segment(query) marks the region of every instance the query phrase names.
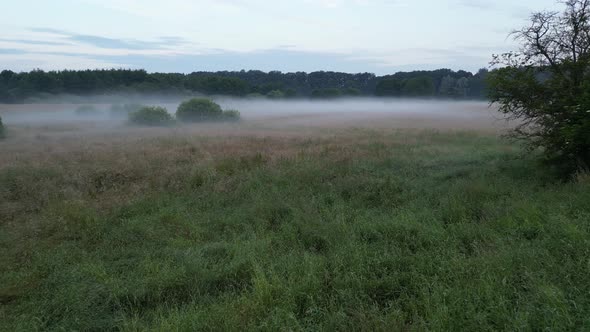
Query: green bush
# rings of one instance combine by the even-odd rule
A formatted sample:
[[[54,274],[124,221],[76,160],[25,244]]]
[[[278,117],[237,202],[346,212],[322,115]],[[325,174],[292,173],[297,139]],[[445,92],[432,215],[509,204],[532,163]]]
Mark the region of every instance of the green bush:
[[[205,98],[194,98],[180,104],[177,110],[176,115],[177,119],[184,122],[195,122],[210,121],[223,120],[224,116],[223,111],[217,103]]]
[[[92,105],[80,105],[75,111],[76,114],[86,116],[95,115],[101,112],[94,106]]]
[[[169,125],[173,121],[172,117],[165,108],[156,106],[150,107],[147,106],[129,114],[129,121],[131,124],[151,126],[158,126]]]
[[[224,110],[223,113],[223,119],[229,121],[239,121],[241,118],[240,112],[236,110]]]
[[[5,128],[2,121],[2,119],[0,116],[0,139],[5,138]]]

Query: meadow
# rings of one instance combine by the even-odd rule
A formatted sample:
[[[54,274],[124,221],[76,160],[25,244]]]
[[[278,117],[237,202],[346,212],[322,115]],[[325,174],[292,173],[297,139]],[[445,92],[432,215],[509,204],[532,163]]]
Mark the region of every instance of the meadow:
[[[119,125],[105,127],[85,122],[25,123],[7,115],[8,136],[0,145],[0,331],[57,330],[187,331],[200,330],[358,330],[411,331],[584,330],[590,326],[590,174],[580,173],[565,181],[539,162],[537,154],[525,154],[521,146],[500,137],[502,132],[484,112],[455,118],[448,112],[433,118],[431,111],[402,116],[343,114],[328,111],[318,114],[249,115],[247,108],[242,123],[195,125],[164,128],[130,128]]]

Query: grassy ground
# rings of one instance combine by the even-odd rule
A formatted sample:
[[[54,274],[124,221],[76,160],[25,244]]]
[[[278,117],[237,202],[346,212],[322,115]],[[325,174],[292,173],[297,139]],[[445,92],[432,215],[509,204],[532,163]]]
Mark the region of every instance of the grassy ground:
[[[132,140],[72,144],[68,147],[40,143],[0,157],[0,330],[245,330],[466,330],[583,330],[590,326],[590,177],[581,175],[569,183],[558,182],[531,158],[519,158],[522,150],[488,133],[353,129],[312,137],[205,137],[173,135]]]

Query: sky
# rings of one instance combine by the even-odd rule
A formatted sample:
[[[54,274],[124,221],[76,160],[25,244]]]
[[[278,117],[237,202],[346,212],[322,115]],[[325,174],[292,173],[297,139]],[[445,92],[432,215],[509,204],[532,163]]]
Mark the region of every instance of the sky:
[[[0,11],[4,14],[0,24],[0,70],[7,69],[15,71],[114,68],[145,69],[150,72],[181,72],[231,70],[277,70],[285,72],[326,70],[349,72],[370,72],[383,75],[399,71],[426,70],[442,68],[461,69],[474,72],[488,65],[492,55],[515,49],[516,45],[508,36],[509,32],[526,24],[531,12],[545,10],[560,10],[560,5],[553,0],[245,0],[1,0]]]

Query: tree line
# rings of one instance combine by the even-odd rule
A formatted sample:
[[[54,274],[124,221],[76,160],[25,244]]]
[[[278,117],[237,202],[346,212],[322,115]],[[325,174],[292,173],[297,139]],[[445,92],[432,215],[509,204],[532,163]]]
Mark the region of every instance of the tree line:
[[[107,70],[74,70],[52,71],[35,70],[28,72],[15,72],[8,70],[0,71],[0,103],[17,103],[64,94],[83,96],[101,94],[142,93],[154,93],[174,95],[181,95],[198,93],[209,95],[222,95],[244,97],[265,96],[271,98],[291,98],[300,97],[323,98],[334,98],[344,96],[436,97],[451,98],[485,98],[485,79],[488,73],[484,68],[475,74],[469,72],[444,69],[429,71],[400,72],[393,75],[379,76],[369,73],[354,74],[328,71],[284,73],[279,71],[264,72],[256,70],[244,71],[194,72],[189,74],[175,73],[149,73],[144,70],[118,69]]]

